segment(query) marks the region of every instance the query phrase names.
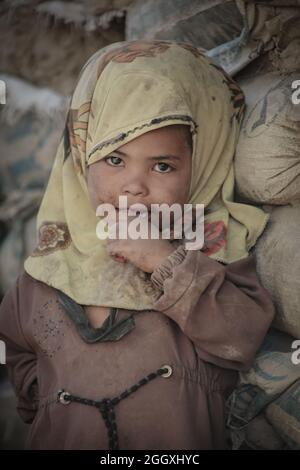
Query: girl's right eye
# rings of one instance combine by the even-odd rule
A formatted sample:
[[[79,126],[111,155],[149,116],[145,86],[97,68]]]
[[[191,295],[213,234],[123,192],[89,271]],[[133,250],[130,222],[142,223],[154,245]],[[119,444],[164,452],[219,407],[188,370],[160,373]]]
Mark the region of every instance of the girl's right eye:
[[[108,156],[110,157],[105,157],[105,160],[109,165],[114,166],[122,166],[118,164],[123,161],[122,160],[120,157],[114,156]]]

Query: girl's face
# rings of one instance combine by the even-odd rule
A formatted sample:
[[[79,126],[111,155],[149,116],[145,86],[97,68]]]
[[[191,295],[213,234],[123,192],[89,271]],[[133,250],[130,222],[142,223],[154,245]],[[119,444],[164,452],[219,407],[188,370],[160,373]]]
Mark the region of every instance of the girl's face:
[[[130,206],[137,203],[141,203],[151,209],[151,204],[160,204],[165,203],[170,205],[174,203],[184,204],[188,202],[189,189],[191,177],[192,149],[192,142],[189,125],[171,125],[150,131],[121,146],[103,159],[90,165],[88,169],[87,184],[91,203],[95,211],[99,204],[109,203],[118,208],[119,202],[119,196],[127,196],[127,205]]]

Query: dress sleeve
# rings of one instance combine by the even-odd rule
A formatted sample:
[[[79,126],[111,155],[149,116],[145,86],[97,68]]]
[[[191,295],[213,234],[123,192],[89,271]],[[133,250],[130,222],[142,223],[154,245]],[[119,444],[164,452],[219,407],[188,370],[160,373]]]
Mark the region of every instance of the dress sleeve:
[[[248,370],[252,365],[255,354],[259,348],[275,314],[275,307],[267,290],[261,285],[256,272],[256,262],[254,253],[249,254],[247,258],[225,265],[209,257],[200,250],[186,250],[182,244],[174,252],[170,254],[156,270],[151,274],[151,280],[162,292],[152,308],[163,313],[176,322],[184,333],[191,339],[200,358],[219,366],[239,370]]]
[[[24,335],[20,317],[20,306],[22,303],[22,295],[24,294],[20,288],[20,275],[15,283],[5,295],[0,306],[0,339],[5,343],[6,359],[6,365],[9,377],[15,392],[17,399],[17,410],[20,416],[25,423],[32,423],[38,407],[37,358],[35,352],[25,338]]]

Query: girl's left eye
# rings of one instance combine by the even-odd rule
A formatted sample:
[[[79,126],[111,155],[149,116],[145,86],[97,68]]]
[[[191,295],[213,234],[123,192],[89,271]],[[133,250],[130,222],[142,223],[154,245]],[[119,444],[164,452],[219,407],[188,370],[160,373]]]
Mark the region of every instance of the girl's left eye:
[[[108,162],[109,165],[114,166],[120,166],[119,163],[122,162],[122,159],[116,156],[110,156],[105,158],[105,161]]]
[[[169,165],[163,162],[159,162],[155,164],[154,167],[157,165],[161,166],[160,167],[159,172],[162,173],[167,173],[173,170],[173,168]]]

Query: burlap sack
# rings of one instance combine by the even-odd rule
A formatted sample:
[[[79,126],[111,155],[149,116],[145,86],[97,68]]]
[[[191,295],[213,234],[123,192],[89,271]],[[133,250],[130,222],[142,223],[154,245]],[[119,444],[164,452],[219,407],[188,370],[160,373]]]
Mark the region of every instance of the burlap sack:
[[[292,86],[293,82],[299,79],[299,72],[290,73],[268,72],[236,80],[245,92],[247,107],[237,147],[235,159],[236,186],[239,194],[251,202],[279,205],[287,204],[300,198],[300,104],[294,104],[292,98],[293,90]]]
[[[0,141],[1,150],[0,169],[0,183],[2,200],[0,206],[0,227],[5,229],[5,238],[1,236],[0,255],[0,292],[4,293],[14,281],[21,270],[24,260],[34,248],[36,241],[36,230],[34,218],[42,198],[43,193],[53,162],[64,125],[67,109],[68,99],[48,89],[40,89],[14,77],[2,74],[1,78],[7,84],[7,103],[1,108],[0,121],[1,126]]]
[[[197,2],[193,0],[138,0],[129,6],[126,18],[126,39],[165,39],[188,42],[206,49],[211,49],[223,43],[231,40],[239,35],[243,27],[242,17],[234,1],[212,0]]]
[[[294,338],[291,336],[271,328],[265,337],[261,346],[250,369],[239,373],[239,378],[237,386],[230,396],[227,402],[227,425],[231,432],[234,448],[239,448],[244,441],[253,448],[264,446],[275,449],[300,449],[300,371],[299,364],[295,363],[292,357]],[[272,428],[266,426],[265,418],[271,424]]]
[[[269,422],[279,435],[284,439],[287,444],[289,449],[296,450],[300,450],[300,401],[299,397],[300,393],[300,380],[298,380],[283,394],[267,407],[265,414]]]
[[[270,294],[276,306],[277,314],[274,322],[274,326],[281,330],[286,332],[297,338],[300,338],[300,260],[299,256],[300,240],[300,204],[293,206],[286,206],[278,207],[264,206],[271,214],[269,222],[265,230],[259,239],[255,247],[255,252],[257,263],[257,271],[261,281]]]
[[[300,8],[290,7],[290,2],[273,9],[274,0],[260,5],[254,2],[240,1],[244,8],[245,20],[250,29],[244,45],[240,45],[240,52],[227,57],[227,71],[232,72],[241,65],[246,51],[251,62],[242,71],[235,75],[235,78],[245,92],[247,107],[237,148],[235,163],[237,193],[246,200],[256,203],[283,205],[298,200],[300,196],[300,105],[295,101],[297,90],[292,87],[299,78],[300,68]]]
[[[0,119],[1,126],[0,141],[1,150],[0,169],[0,181],[1,191],[6,198],[15,190],[43,189],[47,181],[53,162],[58,144],[63,130],[69,100],[49,89],[35,87],[24,81],[7,75],[1,75],[0,78],[5,81],[7,90],[7,103],[1,108]]]
[[[124,17],[120,24],[116,22],[112,23],[108,29],[99,28],[86,31],[84,22],[76,22],[71,16],[69,20],[42,9],[43,4],[36,6],[37,2],[15,2],[17,6],[12,9],[8,1],[6,7],[0,6],[0,70],[27,80],[35,85],[48,87],[64,95],[70,95],[74,87],[81,68],[90,56],[99,49],[110,43],[124,40]],[[84,11],[91,16],[95,12],[87,7],[89,2],[85,2]]]
[[[271,0],[262,2],[258,0],[236,0],[236,4],[243,19],[243,28],[241,34],[236,38],[210,50],[207,53],[232,76],[238,73],[250,64],[257,58],[271,51],[276,51],[276,55],[280,55],[281,51],[295,38],[299,35],[299,24],[297,18],[299,19],[300,10],[295,0],[280,2],[280,7],[275,0]],[[294,26],[290,23],[294,22]]]
[[[247,445],[251,448],[255,450],[281,450],[285,448],[285,445],[279,434],[277,434],[274,428],[268,422],[263,413],[256,417],[250,422],[245,434],[245,441]]]

